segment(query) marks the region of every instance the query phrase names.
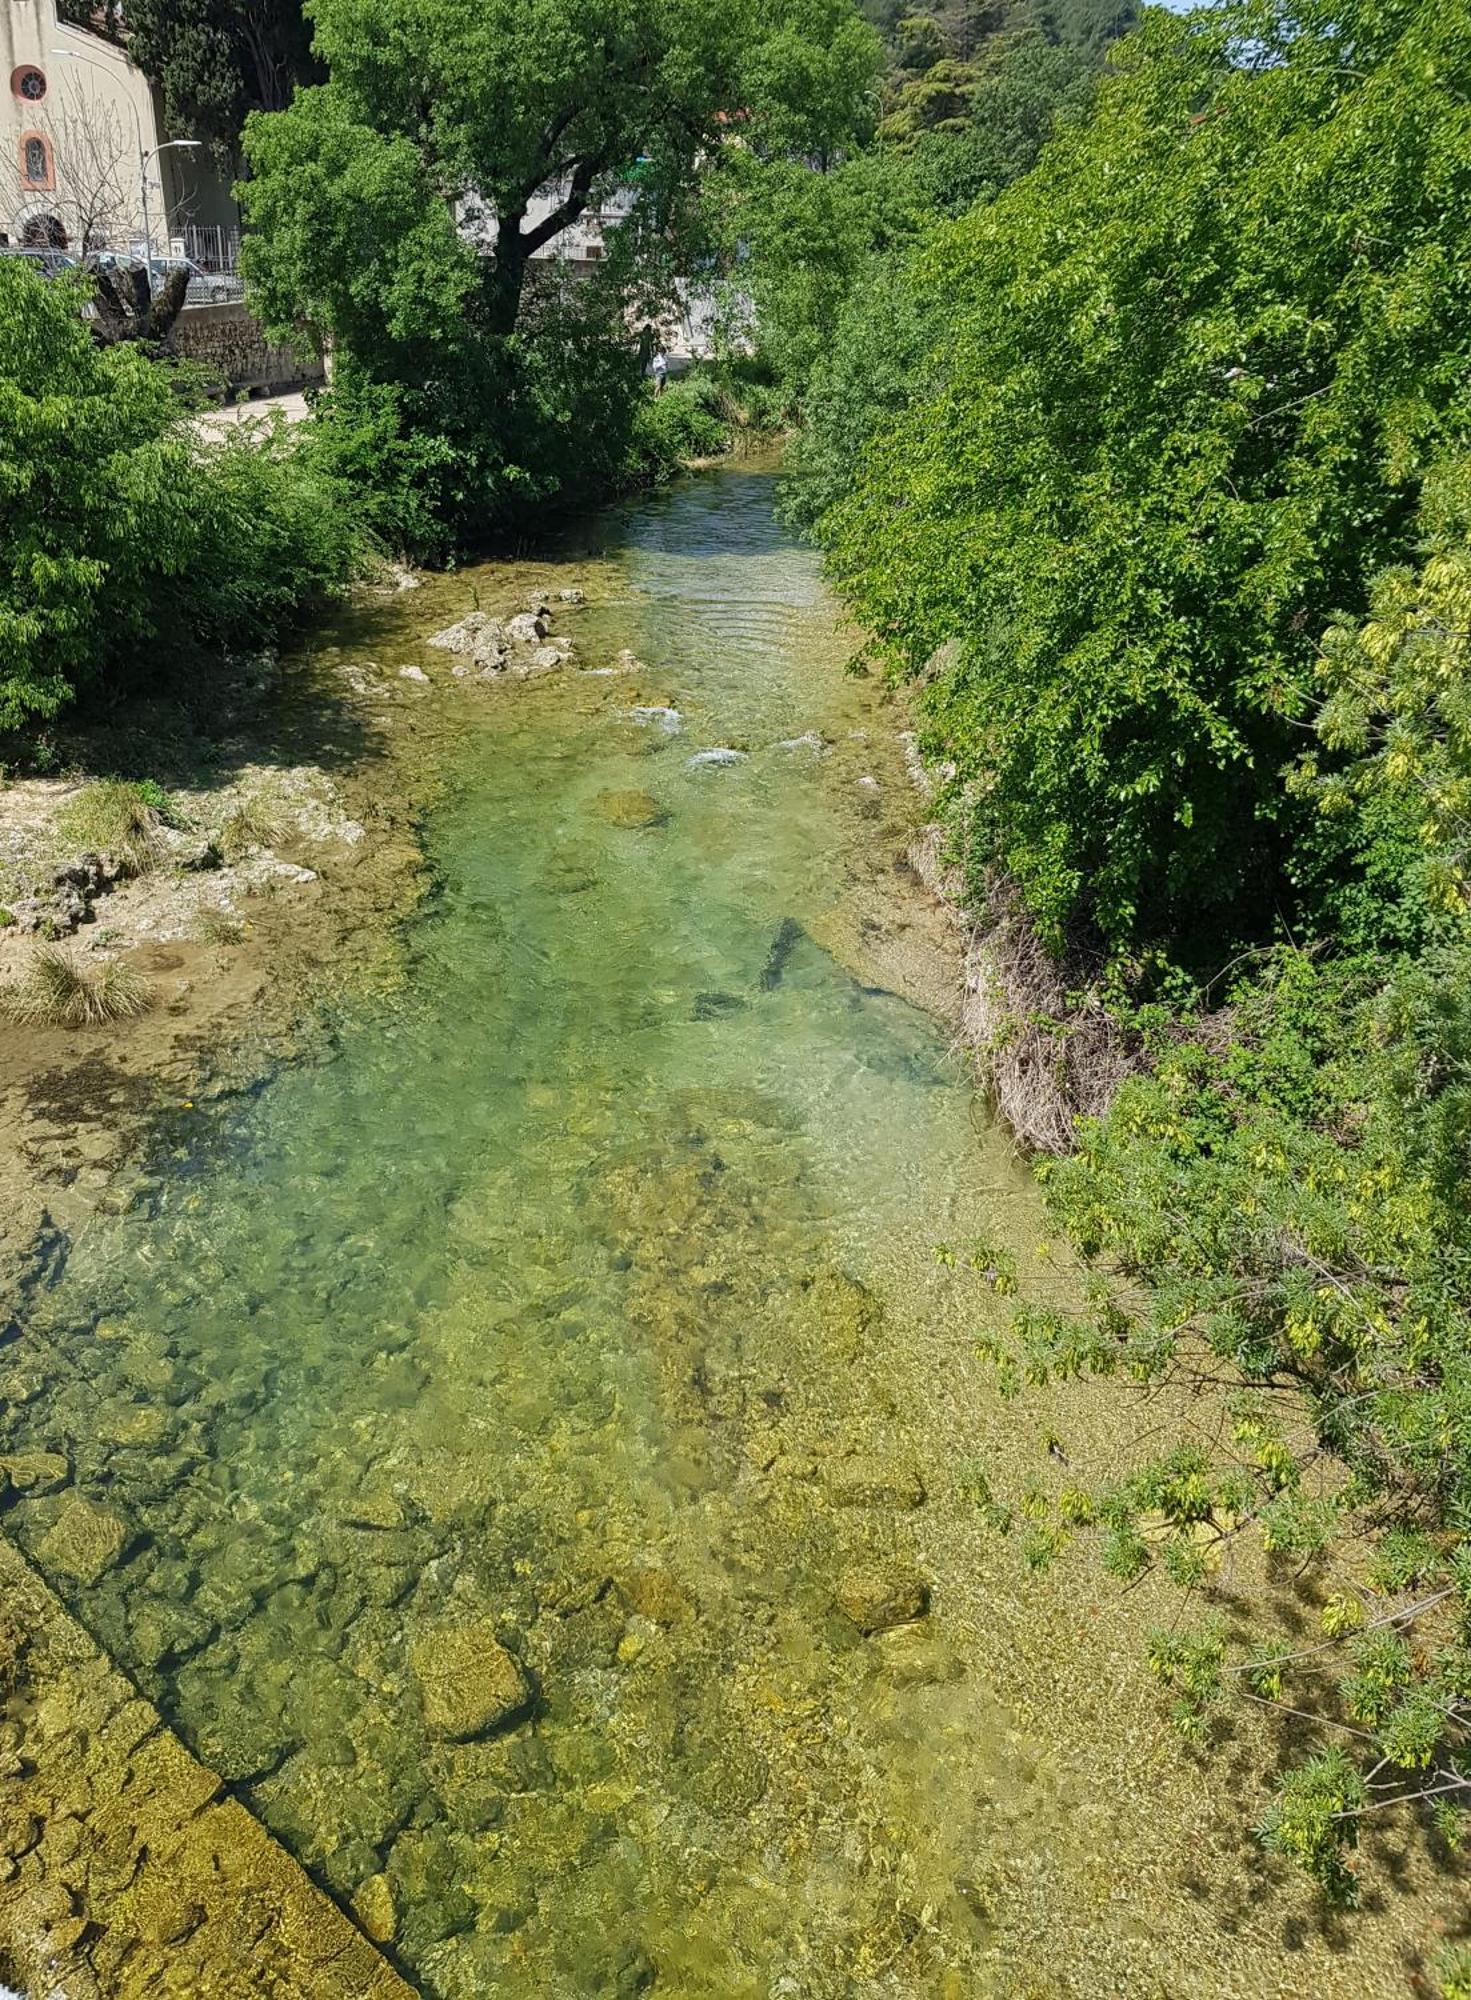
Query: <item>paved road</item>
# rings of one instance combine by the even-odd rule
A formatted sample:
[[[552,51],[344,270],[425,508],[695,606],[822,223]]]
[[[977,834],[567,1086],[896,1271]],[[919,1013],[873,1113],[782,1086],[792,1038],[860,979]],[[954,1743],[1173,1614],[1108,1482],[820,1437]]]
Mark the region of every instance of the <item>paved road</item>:
[[[201,414],[196,420],[196,427],[202,432],[208,434],[272,418],[278,411],[288,424],[302,421],[308,414],[308,406],[303,392],[292,393],[225,405]]]

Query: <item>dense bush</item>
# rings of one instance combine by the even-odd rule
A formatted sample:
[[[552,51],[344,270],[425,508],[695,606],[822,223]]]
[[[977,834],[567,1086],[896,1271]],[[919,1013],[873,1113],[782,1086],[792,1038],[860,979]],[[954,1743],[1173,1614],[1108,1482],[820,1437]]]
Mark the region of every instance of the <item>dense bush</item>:
[[[1211,1741],[1215,1706],[1232,1696],[1283,1715],[1283,1779],[1258,1832],[1342,1902],[1358,1894],[1354,1854],[1366,1816],[1400,1805],[1443,1847],[1460,1841],[1471,1802],[1471,817],[1471,176],[1471,42],[1462,12],[1414,0],[1154,13],[1117,50],[1089,114],[1067,109],[1030,172],[870,267],[811,374],[791,511],[812,528],[887,665],[918,684],[928,750],[957,769],[945,807],[973,885],[1057,954],[1045,1021],[1016,1010],[1057,1047],[1102,1012],[1128,1080],[1045,1174],[1049,1203],[1086,1267],[1078,1305],[1022,1301],[993,1352],[1007,1390],[1079,1374],[1112,1374],[1168,1390],[1126,1476],[1093,1487],[1053,1466],[1023,1504],[1025,1556],[1040,1568],[1085,1533],[1120,1580],[1162,1569],[1189,1601],[1149,1654],[1187,1736]],[[1251,1624],[1237,1560],[1296,1587],[1306,1631]],[[978,1244],[975,1262],[1011,1288],[1004,1252]],[[1079,966],[1091,980],[1086,1009],[1057,999]],[[1451,1992],[1468,1977],[1464,1951],[1444,1971]]]
[[[635,446],[648,477],[655,480],[663,478],[683,461],[716,455],[729,445],[730,427],[720,387],[711,375],[702,372],[669,384],[659,396],[641,402],[635,436]]]
[[[132,346],[97,347],[79,314],[80,296],[67,284],[45,282],[18,260],[0,259],[0,732],[55,714],[83,689],[146,676],[161,660],[199,643],[230,647],[270,640],[310,601],[351,574],[361,545],[342,492],[280,441],[260,449],[233,441],[205,446],[193,432],[169,371]]]
[[[1277,908],[1300,909],[1287,863],[1305,816],[1278,780],[1307,697],[1318,633],[1334,611],[1361,609],[1368,575],[1410,552],[1426,467],[1468,424],[1471,49],[1455,9],[1312,6],[1289,17],[1264,4],[1152,17],[1118,49],[1088,121],[1060,127],[1034,171],[933,239],[901,278],[935,337],[899,416],[875,413],[846,341],[813,395],[814,457],[863,458],[816,523],[835,574],[899,672],[922,677],[931,744],[975,778],[967,846],[977,866],[1006,866],[1053,938],[1084,924],[1118,945],[1256,934]],[[894,317],[893,293],[876,289],[874,310]],[[875,389],[886,413],[892,368]]]
[[[738,120],[743,144],[768,158],[833,153],[864,121],[878,45],[847,0],[668,0],[655,8],[614,0],[500,0],[469,10],[445,0],[320,0],[312,19],[329,81],[298,93],[289,110],[250,119],[244,142],[252,173],[241,194],[253,227],[245,257],[257,310],[282,337],[332,340],[342,368],[325,412],[324,447],[334,468],[370,478],[379,526],[422,553],[526,527],[537,511],[581,506],[646,471],[648,450],[668,420],[651,418],[641,370],[680,272],[701,238],[694,221],[700,172]],[[636,194],[591,282],[566,287],[539,257],[593,201],[620,187]]]

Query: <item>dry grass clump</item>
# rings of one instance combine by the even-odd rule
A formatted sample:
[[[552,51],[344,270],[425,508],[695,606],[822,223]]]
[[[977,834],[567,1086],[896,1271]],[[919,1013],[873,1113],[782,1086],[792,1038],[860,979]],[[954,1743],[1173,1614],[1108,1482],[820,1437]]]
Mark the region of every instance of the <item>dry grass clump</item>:
[[[108,960],[89,970],[55,947],[37,950],[22,980],[0,991],[0,1012],[16,1023],[37,1026],[95,1026],[134,1017],[145,1011],[151,1000],[146,982],[130,967]]]
[[[283,825],[281,817],[262,796],[242,798],[221,822],[216,842],[226,862],[236,862],[262,848],[269,847],[281,836]]]
[[[108,778],[90,782],[57,815],[57,830],[70,845],[82,850],[112,855],[134,873],[142,873],[154,865],[160,854],[159,830],[163,822],[158,788],[151,784]]]

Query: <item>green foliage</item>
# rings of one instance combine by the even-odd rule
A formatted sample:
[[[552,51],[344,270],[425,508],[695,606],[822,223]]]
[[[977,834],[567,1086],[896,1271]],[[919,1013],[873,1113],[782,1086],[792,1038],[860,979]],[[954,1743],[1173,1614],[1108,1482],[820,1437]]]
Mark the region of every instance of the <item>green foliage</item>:
[[[657,398],[647,398],[638,405],[637,446],[644,456],[651,476],[656,477],[686,460],[717,455],[727,448],[731,437],[721,389],[713,377],[703,372],[669,384]]]
[[[1446,1947],[1441,1954],[1437,1970],[1443,2000],[1471,2000],[1471,1947]]]
[[[0,734],[55,714],[83,689],[140,675],[202,643],[230,647],[270,640],[308,602],[340,583],[359,561],[360,533],[341,492],[280,439],[259,449],[238,439],[205,448],[189,431],[186,410],[168,370],[130,345],[99,347],[90,337],[69,284],[43,282],[19,260],[0,259]]]
[[[1318,1719],[1317,1741],[1288,1773],[1260,1833],[1341,1902],[1358,1892],[1352,1857],[1364,1813],[1400,1803],[1450,1843],[1471,1803],[1471,1230],[1471,697],[1471,319],[1471,50],[1462,16],[1419,0],[1283,8],[1263,0],[1144,19],[1091,91],[1087,30],[946,1],[919,19],[882,15],[894,69],[884,133],[903,153],[905,218],[885,242],[862,216],[820,314],[838,313],[831,341],[810,338],[793,515],[812,530],[887,667],[918,684],[925,749],[957,772],[944,803],[975,888],[1012,883],[1045,941],[1095,967],[1137,1070],[1046,1176],[1048,1202],[1088,1268],[1081,1306],[1020,1300],[1008,1336],[983,1338],[1004,1395],[1083,1374],[1206,1393],[1210,1416],[1111,1483],[1027,1496],[1024,1559],[1040,1568],[1083,1535],[1122,1582],[1159,1570],[1190,1600],[1211,1602],[1220,1564],[1247,1547],[1271,1575],[1312,1579],[1319,1630],[1304,1641],[1174,1629],[1150,1650],[1184,1733],[1204,1743],[1213,1708],[1233,1696]]]
[[[930,743],[970,781],[966,846],[976,868],[1004,865],[1052,939],[1091,926],[1113,944],[1219,942],[1222,926],[1250,934],[1302,901],[1284,863],[1308,814],[1279,780],[1313,690],[1318,635],[1336,610],[1363,604],[1366,575],[1409,554],[1426,471],[1466,424],[1471,198],[1459,166],[1471,144],[1470,49],[1444,9],[1248,6],[1156,15],[1117,48],[1088,120],[1061,125],[1033,172],[929,241],[907,268],[935,334],[900,414],[869,432],[850,484],[816,519],[833,571],[895,671],[922,677]]]
[[[1358,1881],[1345,1856],[1357,1845],[1359,1813],[1367,1803],[1367,1794],[1361,1774],[1346,1754],[1336,1746],[1314,1757],[1291,1774],[1258,1829],[1263,1846],[1302,1865],[1335,1903],[1352,1903],[1358,1899]]]
[[[1446,913],[1459,917],[1471,899],[1471,648],[1471,461],[1456,454],[1428,476],[1420,513],[1422,560],[1382,571],[1371,582],[1366,618],[1334,620],[1323,639],[1317,673],[1324,693],[1314,724],[1321,745],[1290,773],[1292,788],[1314,799],[1334,833],[1361,855],[1376,900],[1410,913],[1409,939],[1432,929]]]
[[[344,363],[324,411],[324,446],[334,471],[363,470],[377,485],[376,523],[408,546],[428,553],[483,534],[534,507],[579,505],[642,468],[658,426],[643,408],[642,349],[628,329],[664,304],[672,271],[695,242],[697,164],[720,151],[738,123],[744,146],[766,157],[831,154],[862,123],[878,47],[847,0],[662,0],[550,0],[532,7],[506,0],[467,10],[451,0],[321,0],[312,17],[329,81],[298,92],[289,111],[250,119],[245,144],[252,175],[240,192],[253,229],[246,263],[257,307],[278,335],[310,342],[330,336]],[[632,215],[608,236],[609,255],[594,281],[571,289],[530,262],[594,201],[622,186],[637,189]]]
[[[247,8],[237,0],[126,0],[126,12],[117,0],[108,0],[120,34],[125,30],[129,57],[161,90],[167,130],[208,140],[222,159],[234,159],[245,117],[252,109],[277,110],[289,102],[293,88],[319,74],[310,53],[310,34],[300,0],[253,0]]]

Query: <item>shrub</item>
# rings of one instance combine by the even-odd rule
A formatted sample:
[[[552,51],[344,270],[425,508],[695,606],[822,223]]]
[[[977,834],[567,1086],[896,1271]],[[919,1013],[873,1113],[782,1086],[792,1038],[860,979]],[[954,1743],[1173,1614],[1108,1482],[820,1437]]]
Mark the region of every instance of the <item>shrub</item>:
[[[1058,128],[1031,174],[930,239],[904,281],[924,298],[934,336],[899,411],[870,433],[849,482],[817,520],[833,572],[894,670],[921,680],[931,746],[974,782],[964,809],[974,870],[1004,865],[1053,940],[1090,926],[1117,948],[1216,949],[1307,911],[1284,863],[1310,817],[1279,781],[1310,698],[1318,635],[1334,612],[1362,614],[1368,577],[1413,553],[1416,513],[1428,468],[1466,432],[1471,252],[1471,52],[1457,15],[1431,6],[1247,3],[1174,16],[1155,9],[1117,51],[1088,120]]]
[[[158,831],[167,816],[167,796],[150,781],[134,782],[108,777],[88,784],[57,814],[56,829],[61,838],[79,849],[114,855],[136,874],[151,868],[159,852]]]
[[[151,998],[145,981],[129,967],[111,960],[89,970],[79,966],[66,952],[52,947],[38,950],[20,983],[0,991],[0,1011],[13,1021],[29,1025],[74,1027],[100,1025],[134,1017],[147,1010]]]
[[[731,439],[719,386],[708,374],[696,373],[668,385],[658,397],[650,395],[639,403],[633,447],[640,465],[652,479],[663,477],[689,459],[716,455],[727,448]]]
[[[17,259],[0,259],[0,736],[57,713],[82,691],[142,680],[202,644],[230,647],[276,635],[309,601],[342,582],[356,564],[362,540],[348,491],[280,436],[258,445],[241,438],[205,446],[195,437],[169,368],[130,345],[97,348],[79,314],[80,292],[69,283],[44,281]]]

